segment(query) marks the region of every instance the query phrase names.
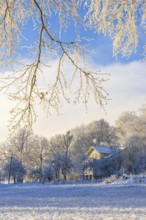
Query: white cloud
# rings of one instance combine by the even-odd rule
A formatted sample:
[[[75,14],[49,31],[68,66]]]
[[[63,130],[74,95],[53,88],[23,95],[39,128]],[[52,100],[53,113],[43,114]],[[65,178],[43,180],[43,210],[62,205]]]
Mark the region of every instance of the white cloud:
[[[130,111],[135,110],[135,111],[145,102],[146,94],[146,79],[145,75],[146,63],[138,62],[133,62],[128,64],[122,64],[118,63],[107,66],[100,69],[106,72],[110,73],[110,80],[105,83],[105,89],[110,93],[109,97],[110,99],[106,108],[106,113],[98,106],[91,100],[88,105],[88,110],[87,115],[84,105],[80,104],[75,106],[69,105],[65,103],[62,110],[62,114],[59,116],[53,114],[47,118],[46,117],[45,113],[38,108],[38,113],[39,117],[34,127],[34,132],[40,135],[48,137],[59,133],[63,133],[72,128],[79,125],[103,118],[113,124],[114,122],[121,113],[128,110]],[[8,121],[10,117],[9,111],[12,105],[6,97],[1,95],[0,98],[1,107],[0,110],[0,117],[1,121],[0,130],[1,137],[0,138],[0,142],[5,140],[7,136],[7,129]],[[91,63],[92,68],[98,68],[95,63]]]
[[[74,106],[65,104],[63,108],[63,114],[58,117],[54,115],[50,117],[46,120],[43,115],[39,118],[37,123],[35,127],[35,131],[38,132],[41,126],[42,135],[49,136],[58,133],[62,133],[69,129],[81,124],[90,122],[93,120],[99,119],[103,117],[111,123],[114,124],[114,122],[120,114],[124,111],[135,111],[145,102],[146,94],[146,80],[145,75],[146,63],[136,62],[128,64],[119,64],[121,63],[114,64],[101,68],[104,72],[110,73],[110,80],[105,83],[105,87],[109,94],[110,99],[106,108],[106,113],[98,106],[92,101],[88,104],[88,111],[86,115],[85,107],[81,104]],[[92,68],[100,69],[95,64],[92,64]]]
[[[9,101],[7,96],[6,98],[6,96],[1,94],[0,97],[0,142],[5,141],[7,137],[8,133],[8,122],[10,119],[10,111],[13,105],[14,104],[10,102],[10,99]]]
[[[107,90],[109,91],[111,100],[108,105],[107,108],[108,117],[109,121],[114,121],[122,112],[127,110],[131,111],[135,111],[143,104],[144,104],[146,96],[146,80],[145,75],[146,63],[138,62],[131,62],[133,63],[125,64],[115,64],[105,67],[104,70],[110,72],[111,76],[109,81],[106,86]]]

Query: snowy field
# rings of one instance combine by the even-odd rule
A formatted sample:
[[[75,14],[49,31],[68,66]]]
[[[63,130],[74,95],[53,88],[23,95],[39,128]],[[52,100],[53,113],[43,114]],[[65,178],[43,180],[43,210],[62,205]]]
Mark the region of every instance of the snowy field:
[[[146,220],[146,184],[144,183],[142,184],[125,185],[115,184],[106,185],[102,184],[74,184],[66,185],[30,184],[26,184],[8,185],[0,184],[0,220],[16,220],[20,219],[31,220]]]

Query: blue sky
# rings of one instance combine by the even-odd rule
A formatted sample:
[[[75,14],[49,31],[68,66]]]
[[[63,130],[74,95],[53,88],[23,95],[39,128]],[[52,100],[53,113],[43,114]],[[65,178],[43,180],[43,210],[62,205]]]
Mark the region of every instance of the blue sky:
[[[106,113],[97,105],[95,103],[91,97],[91,99],[88,105],[88,109],[87,114],[85,108],[81,103],[75,106],[63,103],[63,107],[61,110],[61,115],[59,116],[53,114],[47,118],[44,112],[40,108],[40,106],[37,107],[37,112],[39,116],[37,121],[34,127],[34,132],[43,136],[49,137],[49,136],[65,132],[69,129],[82,124],[87,124],[93,120],[97,120],[101,118],[105,118],[108,122],[114,125],[117,118],[122,112],[127,111],[137,111],[146,101],[146,78],[145,76],[146,62],[142,62],[143,57],[142,56],[143,47],[145,38],[143,33],[140,34],[139,43],[136,53],[134,53],[129,57],[122,57],[122,55],[118,55],[118,57],[113,57],[112,44],[110,37],[102,35],[99,35],[90,30],[85,31],[81,27],[80,32],[82,36],[93,39],[91,42],[87,42],[87,49],[95,53],[88,53],[88,66],[94,69],[101,69],[101,71],[110,73],[110,77],[109,81],[105,83],[105,88],[109,94],[109,101],[106,107],[105,106]],[[3,108],[0,109],[0,116],[1,120],[0,131],[2,137],[1,140],[3,140],[7,137],[8,131],[7,127],[10,116],[9,112],[13,104],[6,97],[1,95],[0,98],[1,103],[3,103]],[[34,31],[33,28],[32,21],[30,21],[27,26],[27,30],[23,30],[24,35],[28,40],[23,40],[22,45],[24,44],[30,45],[34,43],[38,35],[37,31]],[[72,22],[68,31],[62,31],[61,36],[63,40],[74,41],[75,36],[74,34],[74,30]],[[55,21],[56,17],[52,17],[52,25],[51,29],[56,32],[56,36],[59,37],[59,29],[57,25],[57,20]],[[26,50],[22,49],[22,57],[27,59],[31,59]],[[52,75],[55,67],[56,63],[55,59],[52,65]]]
[[[89,51],[93,51],[89,54],[90,58],[100,65],[107,65],[116,62],[124,63],[128,63],[134,61],[143,59],[143,48],[145,41],[145,35],[143,29],[139,27],[139,34],[140,32],[139,39],[139,44],[135,52],[130,55],[130,57],[124,57],[120,54],[116,57],[113,56],[113,47],[111,38],[108,36],[104,36],[103,34],[99,34],[92,30],[86,29],[86,30],[80,26],[79,32],[80,32],[81,37],[91,39],[90,43],[89,41],[82,40],[80,43],[84,45]],[[68,29],[64,31],[63,28],[60,32],[60,26],[59,28],[58,22],[59,22],[56,16],[55,16],[50,20],[52,20],[52,24],[50,28],[51,31],[54,32],[57,39],[65,41],[75,41],[76,36],[75,31],[76,33],[75,28],[73,24],[73,22],[71,22]],[[25,38],[26,39],[22,40],[22,44],[29,45],[29,46],[34,44],[34,43],[38,37],[38,31],[34,29],[32,20],[30,18],[30,20],[27,25],[27,28],[24,28],[22,33],[23,33]],[[26,57],[28,59],[29,55],[23,48],[22,52],[22,55]]]
[[[80,35],[82,40],[79,43],[87,48],[88,51],[92,51],[89,54],[89,58],[93,60],[96,63],[101,66],[104,65],[108,65],[112,63],[118,62],[123,63],[127,63],[143,59],[143,47],[145,43],[145,34],[144,30],[140,25],[140,13],[138,13],[138,21],[137,23],[139,35],[139,43],[137,49],[136,47],[136,52],[134,52],[129,56],[131,57],[124,57],[120,54],[116,57],[113,56],[113,47],[111,38],[108,36],[104,36],[103,34],[99,34],[94,30],[90,30],[90,29],[86,27],[86,30],[81,24],[80,26],[80,21],[77,23],[78,27],[78,31]],[[56,37],[56,39],[64,41],[76,41],[77,33],[76,28],[73,21],[70,19],[68,19],[68,28],[66,29],[63,27],[61,30],[60,27],[58,15],[53,12],[52,12],[51,16],[48,18],[49,22],[49,29],[50,33]],[[24,35],[25,39],[22,38],[22,41],[20,45],[25,45],[29,46],[34,44],[38,38],[38,30],[35,29],[34,26],[33,20],[30,18],[26,26],[22,27],[22,34]],[[21,51],[22,57],[29,58],[33,58],[29,55],[27,50],[23,49]],[[80,11],[81,20],[83,20],[86,11],[87,10],[82,8]],[[87,41],[83,40],[84,38],[91,39],[91,41]],[[36,24],[39,25],[39,24],[36,20]]]

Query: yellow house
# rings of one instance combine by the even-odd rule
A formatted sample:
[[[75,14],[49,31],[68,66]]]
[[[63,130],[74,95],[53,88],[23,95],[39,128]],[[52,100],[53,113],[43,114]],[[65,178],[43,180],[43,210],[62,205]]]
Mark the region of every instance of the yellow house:
[[[103,146],[91,146],[87,152],[86,153],[87,156],[92,159],[98,160],[106,157],[110,155],[111,153],[111,149],[107,147]],[[96,178],[94,174],[94,168],[89,165],[89,166],[84,169],[84,179],[90,180],[94,178]]]
[[[86,151],[86,155],[90,158],[95,159],[101,159],[111,154],[111,149],[107,147],[103,146],[91,146],[87,152]]]

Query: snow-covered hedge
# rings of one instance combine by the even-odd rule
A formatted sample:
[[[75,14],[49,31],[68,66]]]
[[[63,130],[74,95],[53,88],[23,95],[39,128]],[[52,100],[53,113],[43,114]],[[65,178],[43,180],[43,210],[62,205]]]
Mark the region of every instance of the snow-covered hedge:
[[[146,184],[146,174],[133,175],[129,175],[125,174],[121,176],[120,177],[115,175],[113,175],[109,177],[104,179],[103,182],[103,183],[108,184],[139,184],[141,183]]]

